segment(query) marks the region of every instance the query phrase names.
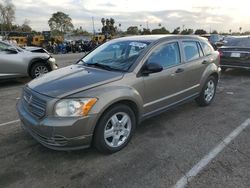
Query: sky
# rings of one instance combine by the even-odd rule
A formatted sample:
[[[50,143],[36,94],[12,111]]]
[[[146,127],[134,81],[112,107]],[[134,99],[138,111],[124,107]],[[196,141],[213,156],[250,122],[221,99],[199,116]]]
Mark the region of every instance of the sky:
[[[101,28],[101,18],[114,18],[117,25],[122,24],[120,29],[125,31],[130,26],[138,26],[138,28],[149,27],[150,29],[157,28],[159,23],[171,31],[176,27],[198,29],[204,29],[208,31],[212,31],[215,30],[223,32],[228,32],[230,28],[237,33],[242,26],[242,31],[250,31],[250,0],[208,0],[146,0],[64,0],[12,0],[12,2],[16,7],[16,15],[15,24],[22,24],[26,18],[30,20],[30,24],[33,29],[40,31],[49,30],[48,21],[52,14],[58,11],[61,11],[69,15],[72,19],[74,26],[78,27],[82,26],[83,29],[92,32],[93,30],[92,18],[93,16],[95,31],[98,32]],[[0,0],[1,3],[5,0]]]

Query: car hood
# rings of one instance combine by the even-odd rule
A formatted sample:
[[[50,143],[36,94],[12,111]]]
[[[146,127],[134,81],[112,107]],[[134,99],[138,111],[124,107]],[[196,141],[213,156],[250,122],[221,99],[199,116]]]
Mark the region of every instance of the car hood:
[[[28,87],[36,92],[50,97],[59,98],[65,97],[94,87],[118,80],[122,78],[124,73],[120,72],[116,72],[99,69],[95,68],[86,67],[76,64],[56,70],[49,73],[28,83]]]

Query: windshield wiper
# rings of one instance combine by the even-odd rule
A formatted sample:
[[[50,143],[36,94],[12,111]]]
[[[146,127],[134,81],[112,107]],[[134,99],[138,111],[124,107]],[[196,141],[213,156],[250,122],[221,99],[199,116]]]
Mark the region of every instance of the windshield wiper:
[[[88,66],[92,66],[100,68],[107,70],[112,70],[112,68],[110,66],[98,63],[84,63],[84,65]]]
[[[117,69],[112,67],[108,65],[106,65],[99,63],[84,63],[85,66],[92,66],[107,70],[112,71],[112,70],[115,71],[122,71],[123,73],[123,70]]]

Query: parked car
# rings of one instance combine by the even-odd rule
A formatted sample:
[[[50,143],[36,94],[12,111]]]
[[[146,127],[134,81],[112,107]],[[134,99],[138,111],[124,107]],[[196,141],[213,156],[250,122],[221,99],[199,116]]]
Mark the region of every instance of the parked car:
[[[241,68],[250,69],[250,37],[248,36],[244,36],[242,37],[234,37],[227,41],[219,50],[221,58],[221,62],[220,65],[222,69],[222,71],[226,71],[227,68]]]
[[[219,53],[213,50],[212,46],[204,38],[193,36],[150,35],[146,36],[125,37],[107,42],[100,46],[73,65],[52,72],[32,81],[24,88],[22,96],[17,105],[17,109],[23,126],[37,141],[47,147],[58,150],[68,150],[85,148],[93,144],[99,151],[109,153],[118,151],[126,146],[134,133],[136,125],[145,119],[188,101],[194,99],[202,106],[207,106],[213,101],[219,76]]]
[[[6,42],[0,41],[0,79],[23,77],[30,76],[31,78],[35,78],[58,68],[54,58],[49,54],[47,53],[43,53],[35,51],[29,51],[10,44]]]
[[[44,53],[49,54],[49,52],[43,48],[39,47],[31,46],[27,46],[22,48],[24,49],[31,52],[38,53]]]
[[[218,34],[205,34],[200,36],[207,38],[208,40],[215,50],[216,50],[220,47],[223,46],[224,42],[223,44],[223,36],[222,36]]]

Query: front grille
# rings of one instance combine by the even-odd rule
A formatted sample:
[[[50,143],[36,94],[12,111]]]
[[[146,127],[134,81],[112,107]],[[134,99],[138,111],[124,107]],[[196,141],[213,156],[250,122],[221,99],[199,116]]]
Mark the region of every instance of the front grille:
[[[25,89],[23,95],[23,99],[26,106],[29,112],[35,116],[39,118],[41,118],[45,115],[46,111],[46,101],[43,100],[35,95],[30,91]]]

